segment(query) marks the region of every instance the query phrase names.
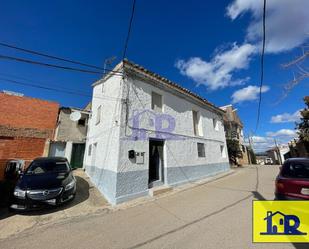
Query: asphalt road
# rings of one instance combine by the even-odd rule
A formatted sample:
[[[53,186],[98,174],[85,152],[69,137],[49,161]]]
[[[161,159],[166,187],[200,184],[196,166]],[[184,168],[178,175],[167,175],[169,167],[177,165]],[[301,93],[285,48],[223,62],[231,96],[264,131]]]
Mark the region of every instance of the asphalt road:
[[[214,181],[159,198],[154,201],[149,201],[135,206],[94,215],[77,217],[57,224],[52,224],[41,227],[36,227],[21,233],[16,236],[0,241],[0,248],[14,248],[18,249],[29,248],[33,249],[40,248],[48,249],[53,248],[140,248],[235,248],[309,248],[308,244],[257,244],[252,244],[252,200],[259,199],[273,200],[274,180],[278,170],[278,166],[252,166],[237,170],[232,174]]]

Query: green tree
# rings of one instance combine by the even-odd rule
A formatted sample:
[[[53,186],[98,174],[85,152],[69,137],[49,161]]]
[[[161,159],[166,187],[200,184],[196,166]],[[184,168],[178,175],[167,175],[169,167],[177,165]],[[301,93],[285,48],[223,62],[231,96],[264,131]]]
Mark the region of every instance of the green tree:
[[[237,158],[241,158],[242,156],[242,152],[240,148],[239,141],[235,139],[227,139],[227,146],[229,157],[230,162],[235,165],[238,165],[237,160]]]
[[[309,143],[309,96],[305,96],[307,97],[304,97],[305,107],[300,113],[301,113],[301,122],[300,122],[296,124],[296,129],[299,131],[297,132],[300,140],[307,144]]]

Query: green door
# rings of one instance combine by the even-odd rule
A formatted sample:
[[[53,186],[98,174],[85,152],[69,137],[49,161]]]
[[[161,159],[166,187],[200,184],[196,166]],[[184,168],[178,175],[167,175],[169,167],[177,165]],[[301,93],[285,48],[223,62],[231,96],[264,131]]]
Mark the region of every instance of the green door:
[[[71,164],[72,168],[82,168],[83,164],[84,154],[85,148],[85,144],[73,144],[71,158]]]

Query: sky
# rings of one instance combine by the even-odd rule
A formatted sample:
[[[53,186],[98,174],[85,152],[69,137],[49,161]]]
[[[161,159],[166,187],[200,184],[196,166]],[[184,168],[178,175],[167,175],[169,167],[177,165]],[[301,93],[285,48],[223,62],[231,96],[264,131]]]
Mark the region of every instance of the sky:
[[[256,131],[258,98],[260,79],[260,62],[262,25],[261,21],[263,1],[252,0],[207,1],[203,0],[180,1],[166,1],[162,0],[150,1],[136,0],[135,14],[127,52],[128,59],[193,91],[218,106],[233,104],[244,124],[245,136],[252,134],[255,148],[258,152],[274,145],[274,137],[279,143],[284,143],[295,137],[295,124],[299,119],[299,110],[304,108],[303,97],[309,93],[308,79],[298,84],[284,97],[284,87],[298,72],[297,68],[286,69],[281,66],[302,53],[302,46],[308,44],[309,32],[309,0],[267,0],[265,74],[259,127]],[[48,1],[31,0],[25,1],[1,0],[0,17],[1,26],[0,33],[0,41],[22,47],[103,67],[105,59],[116,55],[115,64],[121,60],[132,4],[132,0],[118,0],[112,1],[96,0],[88,1],[84,0]],[[59,102],[62,106],[83,107],[89,102],[92,91],[91,84],[102,76],[77,72],[73,72],[0,59],[0,89],[21,92],[25,95]],[[18,85],[8,81],[7,79],[61,89],[70,89],[85,93],[88,97]],[[0,46],[0,55],[5,55],[37,60],[47,63],[59,63],[55,61],[6,48]],[[59,64],[67,66],[75,66],[67,63]]]

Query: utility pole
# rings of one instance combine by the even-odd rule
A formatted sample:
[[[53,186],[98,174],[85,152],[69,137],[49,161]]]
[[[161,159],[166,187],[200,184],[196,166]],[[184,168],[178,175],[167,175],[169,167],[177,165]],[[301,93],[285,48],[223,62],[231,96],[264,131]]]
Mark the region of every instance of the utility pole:
[[[278,161],[280,165],[282,165],[281,154],[280,155],[280,150],[277,143],[276,138],[274,138],[275,145],[276,149],[276,152],[278,157]]]

